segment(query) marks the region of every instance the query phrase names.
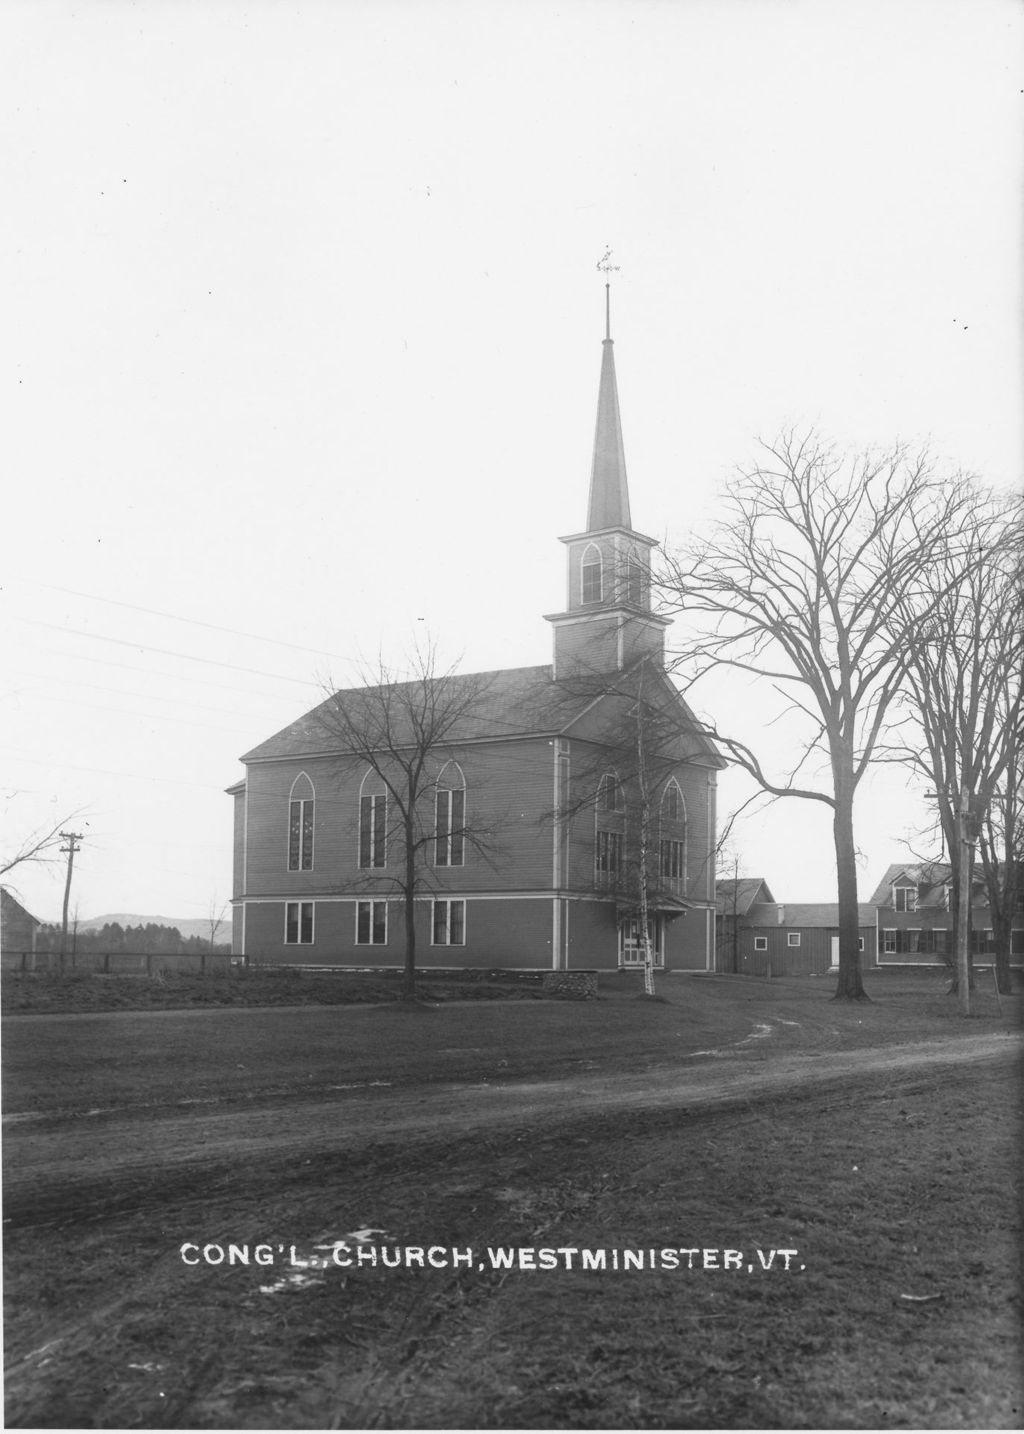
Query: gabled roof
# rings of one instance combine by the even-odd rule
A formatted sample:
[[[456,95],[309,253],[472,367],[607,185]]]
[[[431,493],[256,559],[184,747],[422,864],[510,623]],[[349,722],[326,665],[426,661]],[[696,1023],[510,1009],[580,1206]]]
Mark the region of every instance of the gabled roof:
[[[755,901],[774,903],[774,898],[763,878],[750,877],[744,878],[721,879],[716,881],[716,910],[718,915],[745,915]]]
[[[749,927],[816,928],[838,928],[838,903],[781,903],[755,903],[749,910],[744,925]],[[869,904],[858,904],[858,926],[875,926],[875,907]]]
[[[951,868],[948,864],[936,862],[891,864],[870,899],[873,905],[891,907],[893,885],[915,887],[918,892],[918,904],[924,906],[943,904],[945,885],[951,880]]]
[[[14,896],[6,886],[0,886],[0,908],[6,921],[20,918],[37,927],[43,923],[32,915]]]
[[[532,736],[555,736],[565,732],[606,695],[597,676],[588,684],[576,680],[554,681],[550,665],[439,677],[433,680],[447,684],[445,700],[465,705],[464,713],[447,734],[444,745],[451,748],[470,742]],[[330,713],[340,702],[358,718],[361,705],[373,718],[379,714],[381,687],[343,689],[241,757],[244,763],[336,753],[341,745],[331,732]],[[409,709],[415,711],[415,700],[406,706],[400,700],[393,705],[394,739],[398,745],[413,745],[414,738]],[[708,740],[695,735],[693,757],[721,767],[726,764]],[[666,692],[677,703],[683,722],[697,733],[698,725],[686,703],[661,672]],[[607,677],[621,696],[627,674],[615,673]],[[420,681],[392,684],[390,690],[400,694],[403,689],[420,689]]]

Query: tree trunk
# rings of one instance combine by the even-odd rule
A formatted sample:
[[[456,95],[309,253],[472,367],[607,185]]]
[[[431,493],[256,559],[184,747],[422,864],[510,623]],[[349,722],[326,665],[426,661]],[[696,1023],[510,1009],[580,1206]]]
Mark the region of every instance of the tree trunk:
[[[405,943],[406,949],[402,993],[403,1000],[414,1000],[416,995],[416,952],[415,911],[416,877],[414,835],[411,829],[407,829],[405,836],[405,870],[404,893]]]
[[[1011,994],[1012,990],[1010,967],[1010,955],[1012,922],[1008,914],[1001,910],[992,914],[993,941],[995,950],[994,965],[996,984],[998,992],[1003,995]]]
[[[837,875],[839,939],[839,973],[834,1000],[869,1000],[863,987],[859,946],[859,922],[856,855],[853,827],[853,784],[836,780],[836,801],[833,824]]]

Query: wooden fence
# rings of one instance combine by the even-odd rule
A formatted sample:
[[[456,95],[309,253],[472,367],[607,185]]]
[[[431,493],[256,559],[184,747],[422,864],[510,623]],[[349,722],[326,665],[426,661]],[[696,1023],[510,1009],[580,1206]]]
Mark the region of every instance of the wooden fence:
[[[180,953],[81,952],[67,955],[63,958],[56,952],[5,951],[0,955],[0,968],[6,973],[19,974],[69,972],[152,976],[166,971],[185,972],[204,975],[228,973],[240,963],[227,952]]]

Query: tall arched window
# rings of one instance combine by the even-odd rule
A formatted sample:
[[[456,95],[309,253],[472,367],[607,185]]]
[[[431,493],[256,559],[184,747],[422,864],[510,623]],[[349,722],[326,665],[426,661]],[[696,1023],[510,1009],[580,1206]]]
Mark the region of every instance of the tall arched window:
[[[624,871],[624,849],[625,823],[623,793],[617,773],[611,770],[602,775],[598,786],[595,805],[595,880],[599,887],[614,887],[621,881]]]
[[[672,778],[666,785],[662,796],[660,814],[660,872],[662,880],[672,888],[683,888],[686,881],[686,814],[683,794],[676,780]]]
[[[437,780],[435,796],[435,865],[440,866],[462,866],[465,858],[466,806],[465,778],[461,768],[454,760],[446,764]]]
[[[314,844],[314,818],[315,796],[313,784],[304,771],[298,775],[293,782],[289,795],[288,822],[288,870],[311,870],[313,866]]]
[[[385,868],[387,849],[387,793],[385,784],[379,774],[370,769],[365,773],[360,786],[359,829],[359,868]]]
[[[581,561],[581,602],[586,603],[602,602],[603,586],[602,558],[600,549],[592,543],[584,550]]]

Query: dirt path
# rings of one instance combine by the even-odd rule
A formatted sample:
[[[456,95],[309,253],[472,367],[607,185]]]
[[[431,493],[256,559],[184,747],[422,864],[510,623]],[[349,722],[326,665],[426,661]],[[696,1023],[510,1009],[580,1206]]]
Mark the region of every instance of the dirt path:
[[[77,1114],[24,1114],[6,1127],[5,1205],[8,1219],[21,1226],[51,1219],[76,1185],[185,1174],[258,1157],[289,1157],[307,1151],[353,1154],[367,1147],[464,1137],[478,1130],[522,1127],[530,1132],[568,1120],[630,1112],[707,1109],[788,1096],[803,1088],[839,1085],[853,1077],[891,1073],[900,1075],[945,1066],[1011,1061],[1020,1058],[1024,1037],[1006,1032],[917,1042],[889,1048],[819,1053],[774,1053],[762,1060],[707,1052],[687,1063],[630,1075],[575,1075],[556,1080],[482,1081],[399,1088],[371,1085],[301,1098],[194,1104],[186,1110],[133,1108]]]

